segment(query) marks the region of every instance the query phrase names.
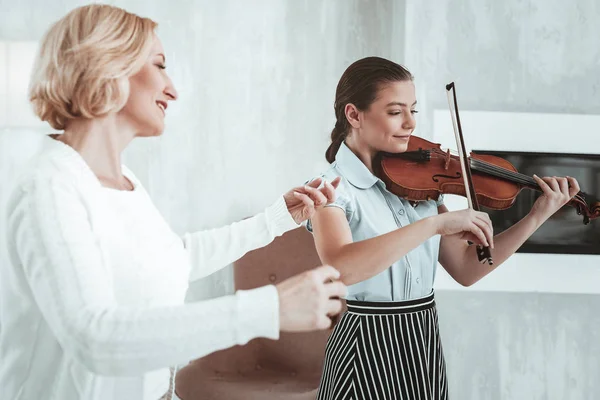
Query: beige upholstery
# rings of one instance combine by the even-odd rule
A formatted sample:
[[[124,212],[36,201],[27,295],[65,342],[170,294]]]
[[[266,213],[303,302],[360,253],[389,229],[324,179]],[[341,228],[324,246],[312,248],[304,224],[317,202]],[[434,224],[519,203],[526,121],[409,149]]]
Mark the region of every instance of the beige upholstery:
[[[243,346],[238,346],[215,353],[194,361],[177,373],[176,390],[179,397],[183,400],[207,400],[212,399],[235,400],[273,400],[277,399],[302,400],[315,399],[323,363],[325,346],[330,330],[307,333],[282,333],[279,341],[256,339]],[[235,289],[251,289],[271,283],[278,283],[287,278],[320,265],[311,234],[304,229],[300,228],[285,234],[266,247],[249,253],[234,264]]]

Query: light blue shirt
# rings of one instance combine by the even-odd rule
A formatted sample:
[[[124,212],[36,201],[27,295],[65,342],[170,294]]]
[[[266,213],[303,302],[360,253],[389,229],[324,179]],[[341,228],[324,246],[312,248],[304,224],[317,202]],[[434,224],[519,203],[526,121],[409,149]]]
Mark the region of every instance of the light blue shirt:
[[[384,182],[372,174],[357,156],[343,143],[337,153],[336,158],[329,169],[320,177],[330,181],[339,175],[343,178],[336,191],[336,200],[327,207],[338,207],[344,211],[351,230],[354,242],[369,239],[389,232],[417,221],[425,217],[438,214],[437,207],[442,204],[442,200],[421,201],[414,207],[407,201],[393,194],[386,189]],[[399,301],[424,297],[432,292],[439,252],[440,236],[436,234],[379,274],[359,283],[349,286],[347,299],[363,301]],[[311,221],[307,222],[307,230],[312,231]]]

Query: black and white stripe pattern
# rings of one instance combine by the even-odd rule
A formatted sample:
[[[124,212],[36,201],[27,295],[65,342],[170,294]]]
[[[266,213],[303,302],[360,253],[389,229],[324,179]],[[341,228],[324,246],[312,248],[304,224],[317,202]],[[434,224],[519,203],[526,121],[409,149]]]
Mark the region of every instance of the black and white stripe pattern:
[[[398,302],[373,302],[347,301],[348,309],[334,329],[327,343],[323,373],[317,396],[317,400],[386,400],[390,399],[417,400],[448,400],[448,393],[445,362],[438,327],[438,319],[433,293],[421,299]]]

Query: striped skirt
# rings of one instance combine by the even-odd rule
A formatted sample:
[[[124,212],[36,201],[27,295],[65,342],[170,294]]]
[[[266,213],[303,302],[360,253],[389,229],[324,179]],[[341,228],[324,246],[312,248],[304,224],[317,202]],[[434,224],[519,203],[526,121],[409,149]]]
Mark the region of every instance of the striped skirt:
[[[327,342],[323,372],[317,396],[318,400],[340,400],[344,399],[363,400],[405,399],[416,400],[448,400],[448,393],[445,362],[438,327],[438,320],[433,291],[428,297],[400,302],[375,302],[347,301],[347,310],[335,327]]]

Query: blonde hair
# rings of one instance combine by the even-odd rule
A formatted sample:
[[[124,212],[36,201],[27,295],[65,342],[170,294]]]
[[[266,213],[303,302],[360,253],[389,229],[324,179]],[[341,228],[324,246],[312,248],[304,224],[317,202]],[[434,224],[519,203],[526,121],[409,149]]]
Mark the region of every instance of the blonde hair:
[[[64,130],[69,120],[76,118],[93,118],[103,116],[111,112],[120,110],[125,104],[129,95],[129,77],[141,69],[150,53],[157,23],[150,19],[141,17],[114,6],[94,4],[74,9],[61,19],[53,24],[42,40],[34,65],[29,91],[29,97],[36,115],[43,121],[47,121],[54,129]]]

